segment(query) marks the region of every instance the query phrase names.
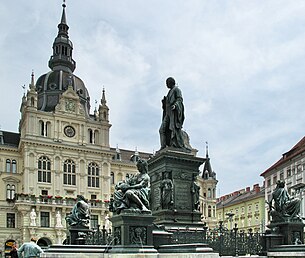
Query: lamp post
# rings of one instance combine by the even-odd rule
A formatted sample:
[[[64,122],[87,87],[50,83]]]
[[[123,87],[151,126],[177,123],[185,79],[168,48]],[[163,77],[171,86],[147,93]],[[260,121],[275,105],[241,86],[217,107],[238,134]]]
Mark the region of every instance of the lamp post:
[[[231,212],[230,212],[226,213],[226,215],[229,222],[230,220],[230,230],[234,229],[233,228],[233,217],[235,214]]]

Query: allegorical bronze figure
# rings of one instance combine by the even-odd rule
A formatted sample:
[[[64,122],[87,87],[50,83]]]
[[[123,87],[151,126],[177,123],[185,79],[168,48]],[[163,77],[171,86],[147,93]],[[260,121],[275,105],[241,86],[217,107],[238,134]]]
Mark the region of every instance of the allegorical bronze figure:
[[[89,226],[90,218],[90,209],[89,205],[87,201],[82,195],[78,195],[77,198],[77,202],[70,213],[65,218],[69,226],[76,226],[87,227]]]
[[[109,210],[118,214],[123,210],[127,209],[130,210],[134,210],[134,211],[138,210],[142,212],[149,211],[150,206],[149,202],[150,186],[150,178],[148,174],[148,165],[146,161],[140,158],[137,163],[138,173],[123,181],[118,182],[115,187],[115,191],[111,200]]]
[[[300,208],[300,201],[298,198],[294,198],[290,196],[285,188],[285,182],[283,181],[277,181],[277,185],[272,194],[272,196],[268,203],[269,205],[269,212],[272,218],[272,221],[276,222],[279,221],[284,221],[288,219],[290,220],[293,219],[301,219],[299,218]]]

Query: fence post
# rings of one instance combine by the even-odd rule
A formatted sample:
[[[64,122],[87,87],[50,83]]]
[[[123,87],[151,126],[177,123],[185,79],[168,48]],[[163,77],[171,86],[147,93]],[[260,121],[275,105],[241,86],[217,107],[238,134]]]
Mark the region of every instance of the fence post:
[[[237,244],[237,233],[238,229],[237,224],[236,222],[233,229],[234,233],[234,241],[235,241],[234,245],[235,251],[234,256],[238,256],[239,252]]]

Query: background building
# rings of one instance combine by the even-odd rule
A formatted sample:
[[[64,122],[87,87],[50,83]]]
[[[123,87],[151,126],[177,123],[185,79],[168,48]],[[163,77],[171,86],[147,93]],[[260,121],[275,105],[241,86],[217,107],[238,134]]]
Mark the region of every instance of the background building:
[[[291,195],[300,199],[301,201],[301,209],[300,213],[301,217],[304,217],[305,211],[304,199],[305,181],[305,157],[304,159],[305,151],[305,136],[300,141],[293,146],[290,150],[283,154],[281,158],[275,163],[260,175],[264,177],[266,186],[265,193],[265,199],[270,201],[273,190],[276,186],[276,182],[279,180],[285,181],[288,191]],[[266,213],[266,221],[270,221],[269,220]]]
[[[265,202],[264,187],[260,187],[258,184],[254,184],[252,191],[249,186],[245,189],[239,190],[227,195],[221,197],[217,199],[217,221],[223,221],[226,228],[230,230],[230,229],[234,228],[236,222],[239,229],[247,232],[250,228],[254,232],[263,232],[265,228]]]
[[[217,224],[216,209],[216,189],[217,183],[216,174],[212,169],[210,158],[208,152],[208,145],[206,148],[206,160],[204,164],[203,169],[201,174],[197,179],[200,186],[200,210],[202,213],[202,221],[206,223],[209,228],[215,228]]]

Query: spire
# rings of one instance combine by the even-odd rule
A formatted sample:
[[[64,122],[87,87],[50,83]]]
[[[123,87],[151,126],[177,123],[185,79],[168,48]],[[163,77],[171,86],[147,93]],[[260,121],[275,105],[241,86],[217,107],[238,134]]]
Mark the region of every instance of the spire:
[[[62,5],[63,9],[61,21],[61,24],[66,24],[66,20],[65,7],[66,7],[65,0],[64,0]]]
[[[212,178],[216,179],[216,175],[215,172],[213,172],[211,165],[209,156],[208,151],[208,142],[206,142],[206,159],[203,170],[202,177],[203,179],[207,179]]]
[[[35,90],[34,74],[34,70],[32,70],[31,77],[30,90]]]
[[[208,142],[206,142],[206,158],[209,158],[208,153]]]
[[[103,87],[102,93],[101,104],[99,106],[99,119],[100,121],[104,121],[108,122],[109,120],[109,109],[107,105],[106,104],[105,90]]]
[[[69,27],[67,24],[66,19],[66,14],[65,9],[66,7],[65,0],[64,1],[62,5],[63,9],[60,23],[58,25],[58,34],[53,44],[53,54],[50,59],[49,62],[49,67],[53,70],[63,70],[72,73],[75,69],[76,64],[72,57],[73,44],[72,43],[69,39],[68,33]]]
[[[101,104],[104,106],[106,105],[105,89],[104,86],[102,92]]]

